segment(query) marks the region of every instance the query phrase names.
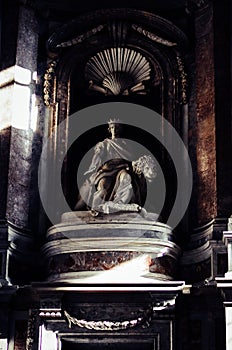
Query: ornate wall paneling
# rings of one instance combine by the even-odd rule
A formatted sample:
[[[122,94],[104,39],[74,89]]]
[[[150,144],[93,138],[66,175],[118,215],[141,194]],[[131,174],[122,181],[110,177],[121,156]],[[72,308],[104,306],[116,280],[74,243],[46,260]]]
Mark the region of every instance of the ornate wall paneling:
[[[79,109],[102,102],[119,101],[139,103],[156,110],[164,116],[177,129],[187,146],[188,115],[187,98],[187,79],[185,65],[185,52],[187,44],[187,39],[184,33],[170,22],[153,14],[131,9],[112,9],[110,10],[101,10],[83,15],[59,28],[50,37],[47,43],[50,63],[44,77],[44,103],[50,110],[52,124],[54,125],[64,122],[66,127],[62,135],[54,135],[54,154],[65,154],[67,145],[66,141],[68,136],[68,116]],[[68,159],[64,166],[64,191],[68,197],[71,191],[68,184],[67,170],[69,166]],[[165,142],[172,143],[170,135],[165,135]]]

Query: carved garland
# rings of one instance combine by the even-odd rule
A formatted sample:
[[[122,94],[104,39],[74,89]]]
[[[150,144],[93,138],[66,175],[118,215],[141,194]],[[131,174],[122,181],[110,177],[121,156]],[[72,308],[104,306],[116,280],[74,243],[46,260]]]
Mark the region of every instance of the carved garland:
[[[100,25],[90,30],[85,33],[80,35],[75,38],[65,42],[56,45],[56,48],[62,48],[69,47],[74,45],[79,44],[93,35],[94,35],[98,32],[102,30],[105,26],[106,25]]]
[[[150,324],[151,319],[153,311],[152,307],[151,309],[145,311],[144,315],[135,319],[131,320],[121,321],[111,321],[107,320],[103,321],[102,320],[98,321],[88,321],[84,319],[78,319],[74,317],[73,317],[66,311],[64,311],[64,314],[67,319],[69,326],[70,329],[72,325],[72,324],[82,328],[86,328],[90,330],[105,331],[114,331],[126,329],[133,328],[143,323],[148,327]]]

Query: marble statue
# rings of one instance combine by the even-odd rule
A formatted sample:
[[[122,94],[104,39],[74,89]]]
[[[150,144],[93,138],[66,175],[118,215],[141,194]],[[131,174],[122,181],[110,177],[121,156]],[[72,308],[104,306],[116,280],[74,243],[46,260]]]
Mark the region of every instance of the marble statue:
[[[127,211],[137,212],[141,211],[146,200],[147,188],[147,181],[150,182],[156,175],[156,165],[154,159],[149,155],[144,155],[133,161],[133,153],[127,141],[119,136],[121,131],[122,125],[118,119],[110,119],[108,123],[108,127],[111,137],[105,139],[97,144],[94,148],[94,154],[89,168],[85,173],[88,177],[81,186],[78,200],[74,209],[79,210],[90,209],[93,216],[97,215],[101,212],[107,214],[114,212]]]
[[[80,194],[74,209],[77,210],[82,210],[89,207],[91,202],[94,189],[95,176],[99,168],[103,164],[107,161],[113,159],[123,159],[132,161],[133,155],[132,145],[128,143],[128,140],[120,137],[122,125],[119,119],[114,118],[108,121],[108,130],[111,136],[108,138],[106,138],[102,141],[98,142],[94,148],[94,154],[90,165],[88,169],[84,174],[88,176],[80,189]]]
[[[124,211],[141,212],[146,199],[147,189],[147,182],[151,182],[156,176],[156,165],[154,159],[149,155],[145,155],[136,160],[131,162],[124,159],[112,159],[108,161],[101,166],[96,174],[94,183],[95,185],[96,191],[93,196],[92,207],[92,214],[97,216],[100,211],[106,214],[114,212]]]

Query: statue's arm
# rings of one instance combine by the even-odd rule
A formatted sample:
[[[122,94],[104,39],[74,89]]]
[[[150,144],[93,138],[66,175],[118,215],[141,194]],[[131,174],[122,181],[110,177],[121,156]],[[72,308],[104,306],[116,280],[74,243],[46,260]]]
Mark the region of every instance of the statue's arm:
[[[96,172],[98,168],[102,165],[102,160],[104,152],[104,141],[98,143],[97,144],[94,149],[94,154],[90,165],[88,170],[83,174],[86,175],[90,173]]]

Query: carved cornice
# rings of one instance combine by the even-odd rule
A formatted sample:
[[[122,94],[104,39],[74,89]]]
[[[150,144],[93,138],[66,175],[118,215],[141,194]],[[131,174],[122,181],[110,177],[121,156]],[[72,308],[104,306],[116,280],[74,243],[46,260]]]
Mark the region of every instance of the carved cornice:
[[[114,33],[113,38],[118,40],[118,34],[115,38],[115,30],[121,33],[120,35],[124,42],[127,29],[125,23],[129,21],[137,24],[133,24],[135,30],[139,31],[142,30],[146,30],[146,35],[151,36],[151,39],[157,41],[166,45],[170,45],[172,43],[180,44],[182,46],[186,46],[188,41],[186,35],[177,27],[171,22],[152,13],[141,11],[134,9],[119,9],[107,9],[86,13],[58,28],[50,37],[48,41],[48,50],[53,52],[60,43],[65,42],[76,36],[77,32],[83,34],[83,28],[88,32],[89,23],[92,23],[95,27],[95,29],[90,30],[91,35],[97,33],[96,28],[103,29],[101,26],[107,25],[112,38],[113,31]],[[157,30],[163,35],[160,36],[155,34]],[[164,40],[162,37],[169,38]]]
[[[47,42],[48,53],[51,58],[58,57],[63,50],[79,45],[92,36],[96,36],[98,42],[97,34],[104,30],[103,36],[105,41],[105,46],[99,53],[96,46],[96,52],[89,61],[97,58],[101,69],[101,63],[98,58],[99,54],[106,52],[110,59],[113,50],[120,49],[123,56],[122,49],[133,51],[130,46],[132,40],[141,40],[139,36],[143,36],[147,38],[147,45],[152,47],[153,43],[160,45],[160,51],[169,49],[174,60],[173,53],[173,48],[184,48],[187,44],[188,40],[185,34],[177,27],[169,21],[152,13],[131,9],[104,9],[84,14],[73,20],[59,27],[50,37]],[[126,72],[122,71],[114,71],[106,76],[102,77],[101,81],[96,81],[92,78],[87,79],[90,89],[107,95],[110,94],[116,95],[121,94],[127,95],[132,93],[141,94],[146,94],[148,87],[143,83],[144,79],[138,79],[134,82],[133,76],[125,77]],[[49,66],[44,77],[44,102],[46,106],[51,106],[53,90],[53,83],[55,72],[55,62],[53,61]],[[186,103],[186,87],[187,83],[186,74],[180,57],[177,58],[181,82],[182,103]],[[147,56],[138,51],[137,56],[141,54],[144,60],[148,60]],[[130,81],[125,83],[125,78]],[[89,29],[89,23],[93,25]],[[105,57],[102,63],[105,65]],[[118,62],[113,62],[118,66]],[[108,32],[103,29],[107,28]],[[102,83],[104,81],[107,86]]]

